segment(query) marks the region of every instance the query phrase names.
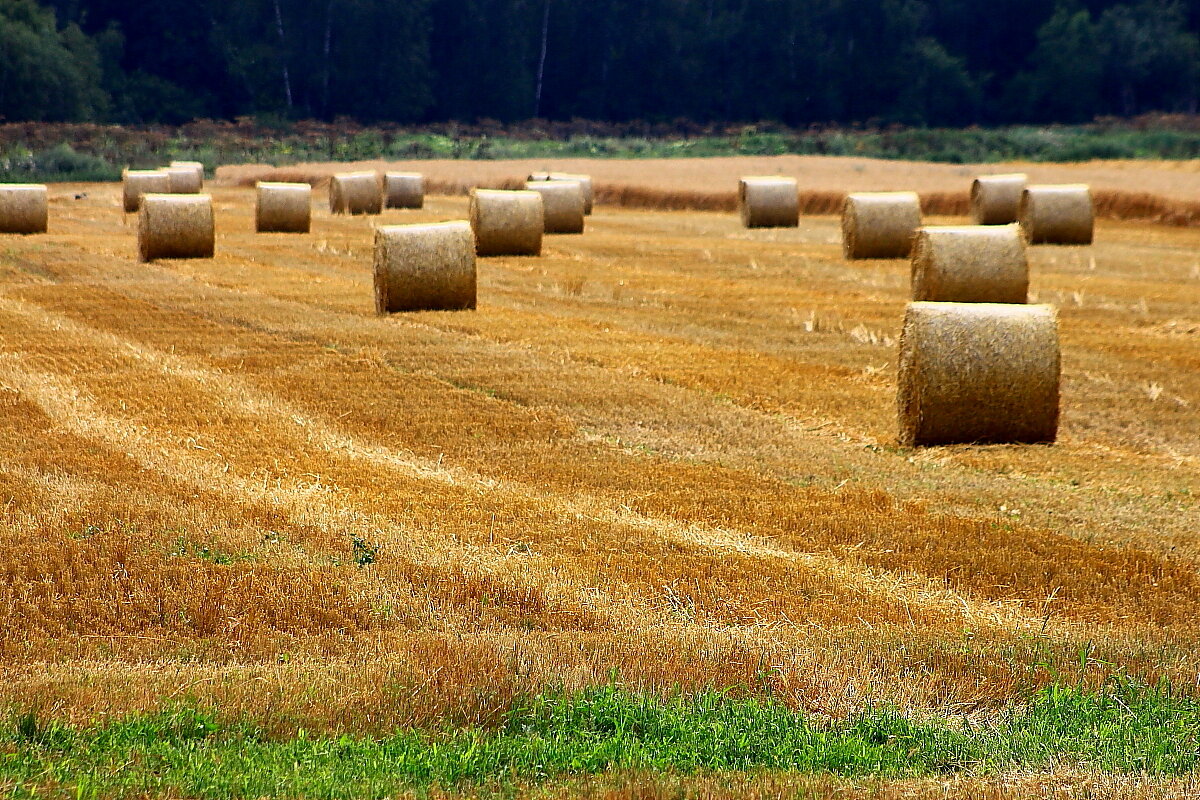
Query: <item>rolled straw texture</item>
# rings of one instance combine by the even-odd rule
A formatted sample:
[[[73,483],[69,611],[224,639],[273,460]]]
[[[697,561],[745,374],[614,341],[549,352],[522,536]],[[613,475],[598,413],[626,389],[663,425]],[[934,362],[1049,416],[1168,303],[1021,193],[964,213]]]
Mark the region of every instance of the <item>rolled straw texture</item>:
[[[384,192],[386,207],[398,209],[419,209],[423,207],[425,194],[425,180],[423,175],[418,173],[409,173],[389,172],[384,174]]]
[[[798,185],[794,178],[773,177],[745,177],[739,180],[738,193],[738,203],[743,226],[747,228],[798,227],[800,212]]]
[[[257,182],[256,187],[256,232],[309,233],[311,226],[311,207],[312,187],[306,183]]]
[[[1094,232],[1094,207],[1090,188],[1086,185],[1047,185],[1027,187],[1022,196],[1019,212],[1019,219],[1023,233],[1027,241],[1033,244],[1087,245],[1092,243]]]
[[[899,443],[908,446],[966,443],[1029,443],[1052,442],[1056,439],[1059,415],[1060,353],[1055,309],[1042,305],[976,304],[914,302],[907,307],[900,344],[898,387]]]
[[[582,187],[578,181],[530,181],[526,183],[526,190],[536,191],[542,195],[544,210],[544,229],[546,233],[558,233],[569,234],[582,233],[584,229],[584,201]]]
[[[169,178],[171,193],[182,194],[195,194],[201,192],[203,181],[202,174],[189,166],[176,167],[172,166],[164,169]]]
[[[43,184],[0,184],[0,233],[17,234],[30,234],[45,233],[48,229],[48,188]]]
[[[999,175],[980,176],[973,181],[970,193],[971,216],[977,225],[1004,225],[1018,222],[1020,201],[1027,184],[1027,176],[1023,174],[1003,174]]]
[[[969,303],[1027,303],[1029,271],[1024,242],[1018,225],[1001,226],[929,226],[918,229],[912,257],[912,300]]]
[[[594,206],[594,189],[591,175],[582,174],[546,172],[532,173],[528,178],[529,181],[576,181],[580,183],[584,198],[584,215],[592,215]]]
[[[214,255],[215,233],[212,199],[210,195],[146,194],[142,198],[139,214],[138,245],[141,261],[163,258],[210,258]]]
[[[329,190],[330,209],[332,213],[357,215],[366,214],[374,215],[382,213],[383,195],[376,172],[337,173],[331,180]]]
[[[876,193],[853,193],[847,196],[843,206],[842,226],[844,256],[849,259],[866,258],[904,258],[910,255],[917,228],[921,225],[920,199],[915,192],[880,192]]]
[[[197,161],[171,161],[168,166],[168,169],[183,168],[188,168],[193,170],[196,174],[196,179],[197,192],[203,189],[203,185],[205,172],[203,164]]]
[[[473,189],[470,198],[470,222],[475,238],[477,256],[526,255],[540,256],[545,225],[542,194],[534,191],[512,191]]]
[[[381,314],[404,311],[474,309],[476,304],[476,266],[475,243],[470,224],[464,220],[444,223],[386,226],[375,229],[374,280],[377,312]]]
[[[135,170],[125,169],[122,174],[123,184],[123,208],[128,213],[138,212],[141,196],[148,193],[171,193],[170,175],[164,170]]]

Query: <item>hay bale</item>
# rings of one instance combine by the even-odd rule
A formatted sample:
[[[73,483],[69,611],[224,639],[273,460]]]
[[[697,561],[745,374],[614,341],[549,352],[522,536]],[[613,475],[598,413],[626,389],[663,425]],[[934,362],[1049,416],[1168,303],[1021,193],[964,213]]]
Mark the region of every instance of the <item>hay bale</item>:
[[[933,303],[917,302],[908,304],[900,344],[898,392],[899,442],[905,446],[982,442],[997,443],[1053,442],[1056,438],[1059,414],[1060,355],[1056,313],[1050,306],[1038,305]]]
[[[582,174],[545,172],[532,173],[528,178],[529,181],[576,181],[580,183],[584,197],[584,215],[592,215],[594,206],[594,188],[592,179],[590,175]]]
[[[798,227],[800,212],[798,185],[794,178],[773,177],[743,177],[738,182],[738,204],[743,225],[747,228]]]
[[[137,213],[142,195],[150,193],[171,193],[170,177],[165,170],[136,170],[124,169],[122,173],[123,189],[123,206],[126,213]]]
[[[192,167],[188,166],[176,167],[172,166],[164,169],[169,178],[170,193],[181,194],[195,194],[201,191],[204,177]]]
[[[256,187],[256,212],[255,219],[257,232],[309,233],[311,225],[311,204],[312,188],[308,183],[257,182]]]
[[[1094,231],[1094,206],[1090,189],[1087,185],[1078,184],[1074,185],[1047,185],[1027,187],[1022,195],[1019,211],[1019,221],[1026,240],[1033,244],[1087,245],[1092,243]]]
[[[536,191],[542,195],[544,213],[544,229],[546,233],[575,234],[584,232],[584,211],[585,205],[582,186],[578,181],[530,181],[526,183],[526,190]]]
[[[469,223],[464,220],[446,223],[382,226],[375,230],[374,279],[377,312],[381,314],[403,311],[474,309],[476,304],[476,266],[475,243]]]
[[[904,258],[910,255],[917,228],[921,226],[920,200],[916,192],[874,192],[848,194],[843,205],[842,223],[844,256],[848,259],[871,258]]]
[[[145,261],[161,258],[210,258],[214,255],[215,232],[212,200],[210,195],[144,194],[140,203],[138,238],[140,258]]]
[[[344,214],[359,215],[363,214],[376,215],[382,213],[383,197],[378,178],[375,172],[366,171],[360,172],[336,174],[331,180],[329,190],[330,211],[335,214]]]
[[[971,216],[977,225],[1004,225],[1017,222],[1021,198],[1027,184],[1027,176],[1023,174],[1003,174],[977,177],[973,182],[970,193]]]
[[[470,199],[470,222],[475,238],[477,256],[523,255],[540,256],[545,225],[542,195],[535,191],[513,191],[472,189]]]
[[[0,233],[17,234],[28,234],[45,233],[48,228],[48,188],[43,184],[0,184]]]
[[[425,194],[425,180],[423,175],[418,173],[387,172],[384,176],[384,191],[386,208],[409,209],[419,209],[423,207]]]
[[[912,300],[919,301],[1014,303],[1021,304],[1027,302],[1029,272],[1024,243],[1017,224],[1001,226],[929,226],[918,229],[912,257]]]
[[[198,187],[196,191],[200,191],[203,187],[205,172],[204,166],[201,162],[195,161],[171,161],[167,168],[189,168],[195,171],[197,184]]]

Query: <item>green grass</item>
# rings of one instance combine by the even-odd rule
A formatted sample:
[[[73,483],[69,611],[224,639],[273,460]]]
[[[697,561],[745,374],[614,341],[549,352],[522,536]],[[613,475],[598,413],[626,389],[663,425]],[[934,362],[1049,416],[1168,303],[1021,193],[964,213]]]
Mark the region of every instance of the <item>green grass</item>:
[[[402,731],[384,738],[313,738],[301,731],[287,740],[274,740],[247,722],[222,722],[214,712],[190,707],[81,728],[41,721],[32,714],[17,715],[0,736],[0,784],[17,796],[99,796],[161,794],[211,798],[276,796],[377,797],[430,786],[503,787],[622,770],[680,773],[776,770],[881,778],[993,773],[1011,769],[1044,769],[1062,766],[1109,772],[1174,775],[1195,771],[1200,759],[1200,701],[1122,683],[1109,692],[1094,695],[1071,688],[1049,688],[992,724],[975,726],[938,719],[917,721],[889,711],[874,711],[845,722],[824,725],[775,702],[733,698],[717,692],[660,700],[609,686],[571,695],[552,693],[522,699],[511,708],[503,725],[495,730]]]

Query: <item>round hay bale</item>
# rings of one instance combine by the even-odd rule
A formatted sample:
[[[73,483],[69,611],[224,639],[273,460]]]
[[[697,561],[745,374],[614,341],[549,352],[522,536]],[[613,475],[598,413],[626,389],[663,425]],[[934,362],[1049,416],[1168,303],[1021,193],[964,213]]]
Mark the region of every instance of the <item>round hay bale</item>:
[[[205,169],[203,163],[196,161],[171,161],[167,168],[189,168],[195,171],[197,176],[198,191],[202,190],[205,173]]]
[[[1074,185],[1047,185],[1027,187],[1022,195],[1019,211],[1019,219],[1023,234],[1030,244],[1087,245],[1093,243],[1094,227],[1094,206],[1090,189],[1087,185],[1078,184]]]
[[[169,178],[170,192],[177,194],[195,194],[201,191],[204,177],[191,166],[172,166],[164,169]]]
[[[1023,174],[1003,174],[977,177],[973,182],[970,193],[971,216],[977,225],[1004,225],[1017,222],[1021,198],[1027,184],[1027,176]]]
[[[330,211],[335,214],[367,215],[376,215],[382,213],[383,197],[378,178],[375,172],[366,171],[362,172],[336,174],[331,180],[329,190]]]
[[[1002,226],[929,226],[918,229],[912,256],[912,300],[969,303],[1027,303],[1029,271],[1024,242],[1016,224]]]
[[[592,215],[594,206],[594,189],[591,175],[581,174],[546,172],[538,172],[530,175],[527,180],[532,181],[576,181],[580,183],[584,198],[584,215]]]
[[[1060,355],[1056,313],[1052,307],[1043,305],[931,303],[915,302],[907,306],[900,345],[898,385],[899,443],[908,446],[960,443],[1029,443],[1052,442],[1056,439],[1059,415]]]
[[[312,187],[305,183],[257,182],[256,187],[256,212],[255,219],[257,232],[308,233],[311,227],[311,205]]]
[[[747,228],[798,227],[800,212],[798,182],[792,178],[771,176],[767,177],[743,177],[738,182],[738,203],[743,226]]]
[[[917,228],[921,226],[920,200],[915,192],[850,193],[845,199],[842,218],[843,250],[846,259],[879,258],[904,258],[910,255]]]
[[[142,198],[139,213],[138,241],[140,258],[145,261],[161,258],[210,258],[214,255],[215,233],[213,207],[210,195],[145,194]]]
[[[476,268],[475,241],[469,223],[464,220],[444,223],[384,226],[375,229],[374,278],[376,307],[379,314],[417,310],[455,310],[476,308]]]
[[[123,189],[123,206],[126,213],[138,212],[141,196],[148,193],[171,193],[170,177],[165,170],[138,170],[124,169],[122,173]]]
[[[544,215],[544,229],[546,233],[578,234],[584,231],[584,210],[585,206],[582,185],[577,181],[528,181],[525,188],[540,193],[543,199]]]
[[[535,191],[513,191],[472,189],[470,199],[470,222],[475,238],[477,256],[525,255],[540,256],[545,225],[542,195]]]
[[[48,232],[48,188],[43,184],[0,184],[0,233],[17,234],[33,234]]]
[[[401,209],[419,209],[423,207],[425,194],[425,180],[423,175],[418,173],[387,172],[384,176],[384,191],[386,207]]]

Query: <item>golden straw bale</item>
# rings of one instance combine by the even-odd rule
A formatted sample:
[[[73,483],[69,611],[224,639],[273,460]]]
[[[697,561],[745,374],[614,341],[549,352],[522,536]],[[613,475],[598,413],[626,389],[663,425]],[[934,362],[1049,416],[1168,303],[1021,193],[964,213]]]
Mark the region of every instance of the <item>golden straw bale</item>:
[[[1094,230],[1094,207],[1090,187],[1080,184],[1028,186],[1022,195],[1018,218],[1027,242],[1034,244],[1088,245],[1092,243]]]
[[[584,198],[584,214],[590,216],[593,212],[595,195],[593,181],[590,175],[558,172],[540,172],[531,174],[528,178],[529,181],[576,181],[580,183]]]
[[[423,207],[425,194],[425,180],[423,175],[419,173],[386,172],[384,176],[384,191],[386,207],[400,209],[419,209]]]
[[[525,189],[539,192],[543,198],[545,232],[571,234],[584,232],[584,200],[582,186],[578,181],[528,181]]]
[[[358,215],[362,214],[375,215],[382,213],[383,195],[376,172],[365,171],[361,172],[334,174],[329,187],[329,198],[331,213]]]
[[[1027,301],[1029,270],[1024,241],[1016,224],[1001,226],[926,226],[918,230],[912,257],[912,300],[917,301],[1023,303]]]
[[[534,191],[515,191],[472,189],[470,199],[470,221],[476,243],[477,256],[524,255],[540,256],[545,225],[542,194]]]
[[[128,213],[138,212],[141,195],[149,193],[171,193],[170,175],[164,170],[138,170],[124,169],[122,173],[123,189],[123,208]]]
[[[904,258],[910,255],[917,228],[921,226],[920,200],[916,192],[873,192],[848,194],[843,205],[842,225],[844,254],[847,259],[870,258]]]
[[[798,227],[800,212],[798,185],[794,178],[769,176],[765,177],[743,177],[738,182],[738,204],[743,225],[747,228]]]
[[[215,233],[213,208],[211,196],[204,194],[145,194],[142,198],[139,214],[138,242],[141,261],[148,261],[159,258],[210,258],[214,255]]]
[[[256,232],[309,233],[311,225],[311,205],[312,187],[306,183],[257,182],[256,187]]]
[[[171,161],[168,166],[168,169],[183,168],[188,168],[193,170],[196,174],[196,192],[202,190],[204,181],[205,171],[203,164],[197,161]]]
[[[198,173],[195,169],[189,166],[169,167],[163,169],[169,177],[170,193],[183,194],[195,194],[201,192],[203,181],[202,174]]]
[[[445,223],[381,226],[375,230],[374,277],[376,307],[379,314],[417,310],[455,310],[476,308],[476,266],[475,241],[468,221],[443,222]]]
[[[907,306],[900,344],[898,387],[899,442],[905,446],[963,443],[1028,443],[1055,441],[1059,416],[1060,355],[1056,313],[1052,307],[1041,305],[913,302]]]
[[[45,233],[48,228],[48,188],[43,184],[0,184],[0,233],[21,234]]]
[[[980,176],[973,181],[970,193],[971,216],[977,225],[1003,225],[1017,222],[1021,197],[1027,185],[1027,176],[1023,174],[1001,174],[997,175]]]

